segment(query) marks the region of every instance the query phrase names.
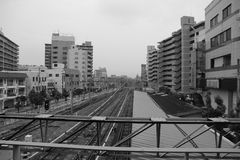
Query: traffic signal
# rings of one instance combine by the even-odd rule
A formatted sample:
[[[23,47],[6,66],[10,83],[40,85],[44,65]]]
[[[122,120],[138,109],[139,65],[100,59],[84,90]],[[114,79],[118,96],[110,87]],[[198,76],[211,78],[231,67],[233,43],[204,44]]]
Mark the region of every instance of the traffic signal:
[[[50,105],[50,101],[49,100],[45,100],[45,110],[49,110]]]

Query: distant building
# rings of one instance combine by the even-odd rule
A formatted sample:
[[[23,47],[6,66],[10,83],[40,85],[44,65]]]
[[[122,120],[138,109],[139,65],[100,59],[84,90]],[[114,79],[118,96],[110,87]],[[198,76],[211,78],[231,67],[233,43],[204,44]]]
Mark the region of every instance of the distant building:
[[[54,64],[52,64],[52,69],[48,69],[47,71],[48,75],[47,77],[47,81],[48,87],[47,85],[48,90],[50,90],[54,88],[58,90],[61,94],[64,88],[68,91],[72,89],[76,89],[80,87],[80,74],[79,70],[73,69],[66,69],[64,66],[64,64],[58,63]]]
[[[141,81],[143,86],[146,86],[147,84],[147,73],[146,64],[141,64]]]
[[[78,71],[81,73],[80,80],[82,81],[86,79],[87,79],[87,51],[85,51],[79,48],[75,45],[72,45],[68,52],[67,64],[67,68],[72,69],[80,70]]]
[[[84,42],[86,43],[82,43],[82,45],[77,45],[78,48],[86,52],[85,60],[86,68],[87,71],[85,75],[86,75],[85,78],[85,80],[91,79],[93,76],[93,47],[91,42],[89,41]]]
[[[52,56],[51,58],[52,53],[51,55],[52,51],[52,44],[45,44],[45,65],[47,68],[51,68]]]
[[[4,71],[2,70],[9,71],[13,71],[17,70],[17,68],[19,57],[19,46],[15,43],[5,36],[4,35],[2,31],[0,31],[0,71]]]
[[[13,73],[23,73],[27,74],[26,83],[26,94],[28,95],[29,93],[32,89],[36,91],[37,92],[41,92],[39,91],[46,90],[47,92],[47,67],[43,66],[29,65],[19,65],[18,67],[18,71],[13,71]]]
[[[52,43],[50,44],[45,44],[45,66],[49,68],[51,68],[52,64],[55,63],[61,63],[65,65],[66,67],[67,63],[67,53],[71,46],[75,44],[75,37],[73,36],[60,35],[59,33],[53,33],[52,36]]]
[[[106,88],[108,85],[107,76],[107,72],[106,68],[102,68],[100,66],[98,70],[94,70],[94,77],[93,75],[94,79],[93,77],[94,81],[94,87],[97,88]]]
[[[153,46],[147,46],[147,66],[146,64],[147,72],[147,78],[149,79],[147,79],[149,87],[156,89],[157,89],[157,77],[158,61],[158,57],[156,48]]]
[[[10,71],[0,71],[0,112],[2,109],[9,108],[13,108],[16,102],[16,97],[22,95],[26,96],[26,81],[27,75],[24,73],[13,73]]]

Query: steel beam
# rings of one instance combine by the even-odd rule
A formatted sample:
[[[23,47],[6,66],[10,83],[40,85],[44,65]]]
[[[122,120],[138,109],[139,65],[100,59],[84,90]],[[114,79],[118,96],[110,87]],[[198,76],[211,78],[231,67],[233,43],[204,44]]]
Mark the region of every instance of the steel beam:
[[[7,140],[10,140],[11,139],[16,135],[22,131],[34,122],[36,121],[34,120],[33,120],[24,126],[19,130],[9,137],[5,139]]]

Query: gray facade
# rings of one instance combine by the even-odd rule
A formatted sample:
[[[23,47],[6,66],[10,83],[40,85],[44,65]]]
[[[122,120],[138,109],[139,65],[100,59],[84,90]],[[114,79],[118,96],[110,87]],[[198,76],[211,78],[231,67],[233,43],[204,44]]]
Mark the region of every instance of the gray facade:
[[[19,46],[15,43],[9,39],[5,36],[4,35],[2,31],[0,31],[0,71],[4,70],[7,71],[13,71],[17,70],[17,66],[19,61]]]

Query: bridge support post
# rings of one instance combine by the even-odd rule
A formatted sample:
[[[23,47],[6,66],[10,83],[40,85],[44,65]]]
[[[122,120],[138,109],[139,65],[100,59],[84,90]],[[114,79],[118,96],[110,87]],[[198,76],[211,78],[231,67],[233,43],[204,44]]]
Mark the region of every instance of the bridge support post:
[[[48,120],[46,120],[45,131],[45,142],[47,142],[47,137],[48,125]]]
[[[97,122],[97,138],[98,146],[102,145],[101,144],[101,122]]]
[[[41,136],[42,142],[44,142],[43,131],[42,125],[42,121],[40,120],[39,119],[40,125]]]
[[[160,138],[161,128],[161,124],[160,123],[156,123],[156,136],[157,144],[157,148],[160,148]],[[157,157],[159,157],[159,151],[157,154]]]
[[[17,145],[13,145],[13,160],[21,160],[21,157],[20,146]]]

